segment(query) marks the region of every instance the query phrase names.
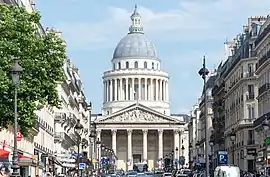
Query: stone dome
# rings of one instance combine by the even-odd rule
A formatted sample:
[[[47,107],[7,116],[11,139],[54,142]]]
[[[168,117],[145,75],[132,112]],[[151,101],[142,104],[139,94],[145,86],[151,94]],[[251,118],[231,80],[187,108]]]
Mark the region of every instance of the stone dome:
[[[157,53],[154,44],[149,40],[146,37],[143,33],[130,33],[120,40],[120,41],[117,45],[114,51],[113,58],[113,59],[120,58],[136,57],[137,58],[158,58],[157,55]]]
[[[149,40],[148,40],[144,34],[140,15],[137,11],[137,7],[135,4],[135,8],[133,13],[130,18],[131,18],[132,23],[130,27],[129,28],[129,33],[123,38],[120,41],[117,45],[114,51],[113,55],[113,59],[125,58],[145,58],[158,59],[156,50],[154,44]]]

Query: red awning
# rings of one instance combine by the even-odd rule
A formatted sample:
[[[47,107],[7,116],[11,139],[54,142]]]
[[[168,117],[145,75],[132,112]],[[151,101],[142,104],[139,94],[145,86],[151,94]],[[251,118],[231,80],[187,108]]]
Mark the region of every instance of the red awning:
[[[3,158],[6,159],[9,157],[10,152],[6,150],[2,149],[0,149],[0,158],[3,159]],[[19,158],[31,158],[26,156],[25,156],[21,154],[18,154]]]

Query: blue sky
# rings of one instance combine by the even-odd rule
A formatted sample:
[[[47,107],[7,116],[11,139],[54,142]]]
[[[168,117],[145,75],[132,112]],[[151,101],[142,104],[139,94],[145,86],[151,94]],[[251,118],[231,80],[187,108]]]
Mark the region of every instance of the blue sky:
[[[174,0],[167,1],[124,0],[36,0],[36,5],[42,16],[42,24],[46,27],[53,27],[63,32],[63,37],[67,42],[68,55],[76,66],[78,67],[84,83],[87,99],[92,101],[94,112],[100,112],[103,99],[102,73],[106,70],[110,69],[112,54],[115,47],[119,40],[127,34],[130,23],[130,16],[134,8],[134,4],[138,4],[138,9],[143,21],[145,34],[156,46],[159,56],[162,61],[162,68],[170,74],[170,83],[169,87],[172,113],[188,113],[199,97],[202,89],[202,81],[197,73],[200,68],[203,55],[206,55],[207,66],[209,70],[213,70],[224,58],[224,42],[226,38],[233,39],[237,34],[242,32],[242,26],[247,24],[247,18],[251,16],[267,15],[269,13],[270,1],[266,0]]]

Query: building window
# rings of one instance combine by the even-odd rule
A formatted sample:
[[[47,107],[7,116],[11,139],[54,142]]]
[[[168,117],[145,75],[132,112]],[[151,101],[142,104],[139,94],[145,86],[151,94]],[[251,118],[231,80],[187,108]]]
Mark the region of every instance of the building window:
[[[134,66],[136,68],[138,68],[138,63],[139,62],[135,61]]]
[[[147,62],[144,62],[144,68],[147,68]]]
[[[152,69],[154,69],[154,62],[152,62]]]
[[[129,62],[126,62],[126,67],[128,70],[129,66]]]
[[[115,64],[114,62],[113,66],[113,70],[115,70],[116,69]]]
[[[255,116],[254,111],[254,107],[250,107],[252,106],[248,107],[248,118],[252,120],[252,118],[253,120]]]
[[[118,69],[121,69],[121,63],[119,61],[118,65]]]
[[[248,66],[248,76],[250,77],[254,75],[254,67],[253,63],[249,63]]]

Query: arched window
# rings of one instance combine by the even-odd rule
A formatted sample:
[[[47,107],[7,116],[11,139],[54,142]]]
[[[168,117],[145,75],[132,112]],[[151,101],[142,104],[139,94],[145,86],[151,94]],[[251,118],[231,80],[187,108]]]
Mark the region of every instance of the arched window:
[[[157,68],[159,71],[159,64],[157,62]]]
[[[135,61],[134,66],[136,68],[138,68],[138,63],[139,62]]]
[[[113,65],[113,70],[117,69],[116,68],[115,66],[116,66],[115,62]]]
[[[121,63],[119,61],[118,65],[118,69],[121,69]]]
[[[145,60],[144,64],[144,68],[147,68],[147,62]]]
[[[126,67],[128,70],[129,66],[129,62],[126,62]]]
[[[152,62],[152,69],[154,69],[154,62]]]

